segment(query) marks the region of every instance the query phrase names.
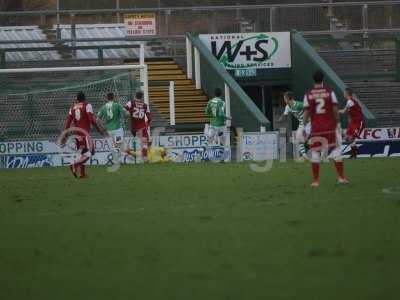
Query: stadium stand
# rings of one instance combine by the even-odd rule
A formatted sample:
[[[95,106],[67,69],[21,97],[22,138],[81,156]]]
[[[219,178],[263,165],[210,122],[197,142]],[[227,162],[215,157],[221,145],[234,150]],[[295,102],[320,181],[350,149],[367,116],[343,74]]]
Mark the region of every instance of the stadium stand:
[[[360,49],[362,50],[352,50],[320,51],[319,53],[327,63],[331,65],[338,74],[344,79],[348,78],[352,79],[361,78],[382,78],[393,79],[396,71],[396,55],[395,50],[389,49],[372,49],[366,50]]]
[[[9,26],[5,27],[0,27],[0,40],[4,42],[9,41],[11,43],[4,43],[0,44],[0,48],[14,48],[21,47],[19,48],[38,47],[50,47],[53,45],[50,43],[41,43],[17,44],[13,43],[13,41],[31,40],[34,41],[46,41],[46,36],[41,29],[37,26]],[[57,51],[22,51],[18,52],[10,52],[6,53],[6,60],[9,61],[19,62],[30,61],[57,60],[62,58]]]
[[[400,83],[395,81],[396,69],[396,50],[386,49],[380,50],[323,51],[319,53],[324,59],[346,83],[354,89],[358,96],[377,118],[377,126],[381,127],[400,126],[400,101],[399,97],[400,91]]]
[[[77,24],[75,28],[76,36],[77,39],[85,39],[118,38],[125,39],[124,24]],[[122,59],[135,57],[139,57],[139,49],[104,49],[104,59]],[[140,41],[98,41],[94,42],[75,42],[76,46],[91,46],[114,45],[137,45],[141,43]],[[96,50],[78,50],[76,54],[76,59],[96,59],[98,54]],[[71,39],[71,25],[62,25],[60,27],[62,39]],[[155,55],[151,50],[150,47],[146,47],[145,57],[151,57]],[[57,28],[55,24],[52,29],[56,31]]]
[[[323,5],[311,7],[279,7],[278,1],[249,1],[249,4],[267,4],[276,3],[273,13],[268,9],[192,10],[179,10],[172,7],[168,13],[160,12],[158,25],[160,36],[181,35],[188,31],[194,31],[202,33],[217,32],[238,32],[269,31],[272,27],[274,31],[283,31],[295,29],[301,31],[311,31],[334,30],[344,32],[349,29],[363,28],[362,5],[344,6],[331,9]],[[123,24],[113,23],[111,24],[85,24],[32,26],[0,27],[0,39],[4,41],[9,40],[10,44],[0,44],[0,48],[19,47],[45,47],[56,46],[58,51],[31,51],[6,53],[7,67],[28,66],[30,62],[38,61],[44,66],[91,64],[96,64],[98,53],[96,49],[71,51],[67,46],[136,45],[137,41],[60,42],[55,40],[59,33],[62,39],[125,38]],[[346,83],[355,88],[360,98],[377,116],[379,126],[400,125],[399,119],[392,115],[398,113],[400,104],[397,98],[399,92],[398,83],[393,79],[396,74],[395,50],[354,50],[348,42],[337,41],[339,50],[323,51],[319,53]],[[176,58],[172,55],[165,59],[166,55],[177,51],[171,51],[168,40],[146,42],[146,57],[150,57],[149,63],[150,97],[154,113],[160,122],[165,124],[169,120],[168,105],[168,87],[158,83],[172,80],[176,81],[176,118],[178,124],[194,124],[204,122],[203,110],[207,98],[204,92],[195,89],[193,83],[187,79],[183,70],[176,62]],[[138,58],[138,49],[103,49],[105,64],[120,63]],[[86,13],[74,15],[65,14],[61,17],[64,23],[80,22],[84,23],[95,22],[93,17],[111,22],[116,19],[116,14],[110,14],[103,19],[97,14],[92,15]],[[384,6],[374,6],[369,12],[368,25],[382,27],[386,26],[387,10]],[[16,40],[37,40],[50,42],[39,44],[12,44]],[[346,34],[337,32],[330,35],[330,39],[343,39]],[[8,17],[7,20],[23,24],[23,18]],[[389,24],[397,24],[395,13]],[[280,3],[300,3],[294,0],[287,0]],[[332,2],[325,0],[323,1],[303,1],[308,3],[315,2]],[[45,23],[52,19],[53,25],[55,20],[48,16]],[[165,58],[156,60],[160,56]],[[384,87],[380,93],[380,86]],[[381,106],[375,102],[380,101]]]
[[[378,127],[394,127],[400,125],[400,100],[399,96],[400,92],[400,83],[393,81],[373,81],[347,81],[348,85],[352,87],[356,91],[358,96],[368,108],[372,111],[376,118]]]

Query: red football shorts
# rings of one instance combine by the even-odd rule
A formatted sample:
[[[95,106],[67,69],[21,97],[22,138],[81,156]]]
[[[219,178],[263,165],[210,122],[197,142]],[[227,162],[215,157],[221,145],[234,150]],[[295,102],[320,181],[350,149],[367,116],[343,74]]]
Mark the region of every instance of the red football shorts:
[[[333,129],[333,130],[321,132],[312,132],[311,135],[310,144],[310,148],[315,151],[329,150],[337,147],[337,136],[336,129]]]
[[[353,121],[348,124],[348,127],[346,131],[346,135],[348,139],[353,139],[357,138],[363,129],[364,127],[364,122],[362,121]]]
[[[132,135],[142,139],[144,139],[148,140],[149,136],[148,128],[146,127],[139,129],[133,129],[132,131]]]
[[[78,136],[77,135],[76,140],[77,151],[83,154],[87,152],[90,152],[93,156],[95,152],[94,148],[94,144],[92,138],[89,136]]]

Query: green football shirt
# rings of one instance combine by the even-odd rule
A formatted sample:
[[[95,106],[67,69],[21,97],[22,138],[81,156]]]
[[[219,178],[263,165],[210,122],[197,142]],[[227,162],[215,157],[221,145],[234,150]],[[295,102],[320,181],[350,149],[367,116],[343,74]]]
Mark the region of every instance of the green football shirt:
[[[211,126],[220,127],[225,126],[226,119],[225,108],[225,104],[223,100],[217,97],[215,97],[208,102],[205,112],[206,116],[210,118],[210,124]]]
[[[288,115],[290,113],[299,121],[299,125],[304,125],[304,110],[303,103],[299,101],[295,101],[293,106],[290,106],[288,103],[285,108],[284,115]]]
[[[101,107],[99,112],[98,114],[98,118],[105,122],[105,126],[107,130],[107,131],[118,130],[116,129],[122,128],[123,120],[123,109],[122,105],[116,102],[110,101],[109,101]]]

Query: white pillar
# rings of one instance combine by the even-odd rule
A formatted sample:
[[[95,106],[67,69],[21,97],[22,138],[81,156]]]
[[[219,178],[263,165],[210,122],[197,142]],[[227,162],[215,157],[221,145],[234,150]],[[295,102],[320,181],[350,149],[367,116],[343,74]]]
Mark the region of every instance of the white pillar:
[[[201,89],[201,77],[200,60],[200,56],[199,52],[197,48],[196,47],[194,52],[195,56],[195,81],[196,89]]]
[[[225,83],[224,85],[225,95],[225,102],[226,116],[230,118],[231,118],[231,103],[230,94],[230,90],[229,86]],[[227,120],[226,124],[229,128],[231,125],[231,120]]]
[[[140,80],[143,84],[142,91],[143,89],[144,96],[144,100],[146,104],[149,104],[149,100],[148,81],[148,68],[146,64],[145,66],[145,45],[143,41],[140,45],[139,60],[139,64],[142,66],[144,66],[144,68],[140,69]]]
[[[186,36],[186,46],[187,64],[187,75],[188,79],[193,79],[193,59],[192,48],[192,44],[190,40]]]
[[[140,54],[139,61],[140,65],[144,65],[145,63],[145,46],[143,42],[141,43],[140,44]]]
[[[149,105],[149,95],[148,78],[148,69],[147,65],[144,65],[144,67],[141,71],[141,82],[143,82],[143,88],[144,98],[144,102]]]
[[[175,86],[174,81],[170,81],[169,90],[169,100],[170,118],[170,124],[171,126],[175,126],[176,122],[175,117],[175,97],[174,88]]]

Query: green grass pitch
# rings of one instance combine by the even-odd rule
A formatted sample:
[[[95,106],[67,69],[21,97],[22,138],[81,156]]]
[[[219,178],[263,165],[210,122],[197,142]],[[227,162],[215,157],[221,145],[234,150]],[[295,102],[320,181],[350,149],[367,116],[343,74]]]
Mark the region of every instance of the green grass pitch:
[[[229,299],[311,299],[338,300],[399,299],[398,287],[400,276],[400,159],[346,161],[346,169],[351,185],[336,187],[333,167],[329,163],[322,166],[321,187],[315,191],[310,188],[310,164],[275,162],[271,171],[266,173],[253,173],[247,164],[223,164],[151,165],[121,168],[117,173],[107,173],[104,167],[89,168],[90,179],[82,180],[73,179],[65,168],[0,171],[0,299],[14,300],[81,299],[192,299],[196,300]]]

